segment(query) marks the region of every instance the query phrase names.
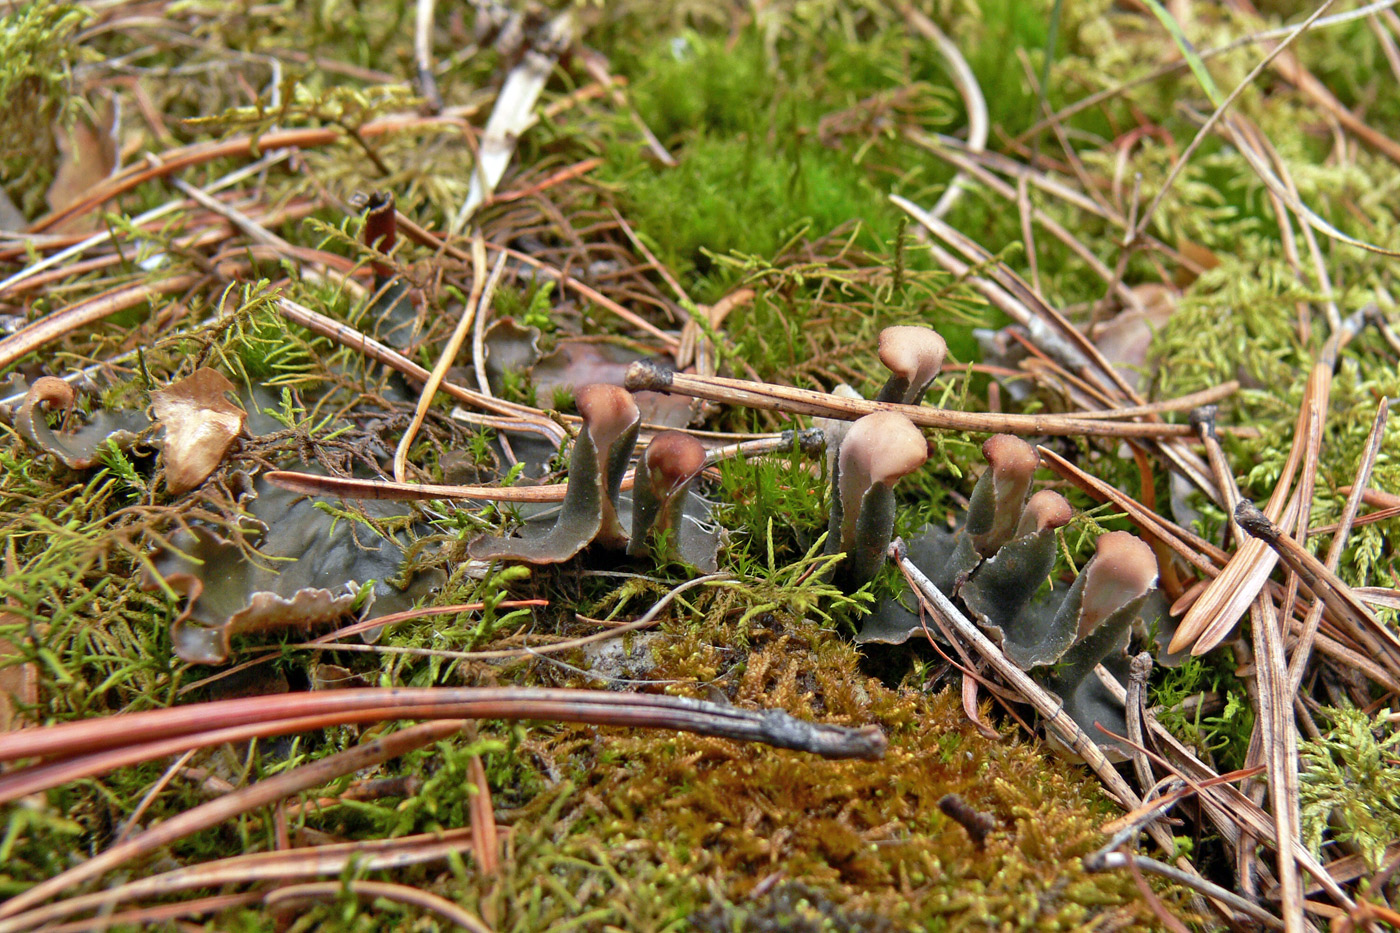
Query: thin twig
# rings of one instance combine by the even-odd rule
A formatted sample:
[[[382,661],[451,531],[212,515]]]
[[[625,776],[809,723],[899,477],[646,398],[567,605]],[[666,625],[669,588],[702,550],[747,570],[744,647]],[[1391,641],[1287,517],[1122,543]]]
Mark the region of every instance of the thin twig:
[[[573,650],[647,628],[655,623],[663,609],[684,592],[701,585],[721,583],[733,579],[728,573],[716,573],[697,577],[671,589],[638,618],[591,635],[563,640],[545,645],[527,646],[522,648],[478,651],[455,651],[371,645],[346,645],[320,640],[316,642],[288,645],[289,648],[332,648],[336,650],[354,649],[368,652],[409,653],[419,656],[438,657],[460,660],[504,660]]]
[[[1177,160],[1158,192],[1143,213],[1131,234],[1138,237],[1150,224],[1157,209],[1193,155],[1217,123],[1224,118],[1226,112],[1243,91],[1249,87],[1277,56],[1290,46],[1294,40],[1316,22],[1334,0],[1323,0],[1316,10],[1305,20],[1291,31],[1287,37],[1264,57],[1226,97],[1205,122]]]
[[[1292,844],[1301,840],[1296,724],[1292,714],[1291,694],[1287,692],[1288,675],[1282,628],[1274,601],[1262,593],[1256,600],[1251,611],[1258,707],[1257,733],[1260,737],[1268,770],[1268,784],[1278,845],[1276,862],[1280,884],[1283,920],[1288,933],[1302,933],[1304,927],[1302,887],[1297,865],[1291,850]]]
[[[430,112],[436,113],[442,110],[443,104],[433,72],[432,57],[432,33],[434,16],[435,0],[417,0],[416,7],[414,45],[417,83],[420,94],[424,99]]]
[[[1130,673],[1125,702],[1127,737],[1134,750],[1132,761],[1135,774],[1144,795],[1148,795],[1154,783],[1150,763],[1145,755],[1135,750],[1144,745],[1143,724],[1144,699],[1147,681],[1152,669],[1152,658],[1149,652],[1144,651],[1136,655],[1131,662]]]
[[[967,147],[974,152],[980,152],[985,148],[990,126],[987,104],[976,76],[958,47],[926,14],[906,4],[902,10],[907,21],[915,30],[932,42],[942,57],[955,87],[963,100],[968,120],[968,132]],[[930,212],[932,216],[942,218],[953,208],[963,189],[964,173],[960,168]]]
[[[149,301],[157,296],[170,294],[191,288],[203,281],[205,276],[199,273],[186,273],[151,281],[144,281],[131,285],[119,287],[45,316],[0,341],[0,368],[6,367],[24,356],[41,348],[50,342],[75,330]]]
[[[567,490],[567,483],[544,484],[533,486],[444,485],[394,482],[277,470],[263,474],[269,483],[305,495],[334,496],[350,499],[371,499],[405,501],[447,499],[541,503],[562,502]],[[751,457],[788,451],[796,442],[803,453],[819,452],[824,442],[817,428],[794,432],[790,430],[771,437],[763,437],[707,449],[707,466],[738,457]],[[619,489],[626,492],[634,487],[635,467],[624,472]]]
[[[88,919],[65,924],[43,926],[44,933],[101,933],[113,929],[152,929],[179,919],[221,913],[261,902],[264,896],[263,892],[248,892],[240,894],[214,895],[186,901],[137,908],[132,910],[99,915]],[[39,923],[27,923],[27,928],[38,927]],[[21,919],[31,916],[26,913]]]
[[[1236,910],[1273,929],[1284,929],[1283,921],[1252,902],[1195,874],[1188,873],[1165,863],[1149,857],[1127,852],[1115,851],[1101,854],[1091,862],[1089,856],[1084,859],[1085,868],[1090,871],[1103,871],[1127,867],[1131,864],[1182,885],[1194,889],[1211,898],[1218,900]]]
[[[1190,647],[1193,654],[1200,655],[1219,644],[1233,629],[1265,584],[1277,560],[1263,542],[1251,539],[1240,543],[1234,555],[1186,613],[1170,643],[1169,650],[1175,652]],[[1294,441],[1266,509],[1269,518],[1290,524],[1295,520],[1301,497],[1309,493],[1301,488],[1291,499],[1288,494],[1299,466],[1305,456],[1305,442],[1311,423],[1326,411],[1332,380],[1333,350],[1324,353],[1312,368],[1295,424]]]
[[[626,377],[626,386],[633,391],[645,390],[677,394],[786,413],[852,420],[877,411],[895,411],[905,415],[916,425],[943,430],[1031,435],[1072,435],[1161,438],[1190,436],[1191,426],[1159,423],[1120,423],[1103,419],[1087,419],[1074,416],[982,413],[854,399],[799,388],[720,377],[708,377],[667,371],[643,361],[631,364]]]
[[[115,241],[115,237],[121,232],[121,228],[110,228],[35,262],[0,282],[0,296],[4,296],[20,284],[49,268],[57,266],[70,267],[72,261],[94,246]],[[225,175],[202,189],[205,194],[212,195],[268,168],[286,159],[288,155],[286,150],[269,153],[262,158]],[[183,199],[175,199],[130,219],[128,226],[136,229],[189,206]]]
[[[1131,90],[1189,68],[1189,61],[1181,58],[1121,84],[1090,95],[1064,107],[1034,124],[1016,138],[1016,142],[1023,143],[1048,128],[1053,120],[1065,121],[1075,115]],[[1238,38],[1223,45],[1198,51],[1198,58],[1203,61],[1251,45],[1286,37],[1295,30],[1296,26],[1284,26],[1255,33]],[[1353,22],[1358,19],[1369,17],[1400,4],[1400,0],[1378,0],[1372,3],[1358,8],[1318,19],[1312,24],[1314,29]]]
[[[145,897],[166,897],[175,892],[203,888],[218,888],[226,885],[286,881],[296,879],[340,874],[353,862],[362,871],[391,870],[446,858],[453,854],[471,849],[469,829],[451,830],[396,838],[368,840],[244,854],[183,867],[88,894],[68,898],[26,912],[14,918],[16,929],[46,928],[59,919],[90,909],[104,911],[119,903]],[[261,901],[262,892],[254,896]]]
[[[1260,540],[1282,559],[1308,589],[1348,626],[1348,633],[1368,648],[1379,661],[1394,673],[1400,676],[1400,637],[1377,619],[1368,606],[1351,591],[1351,587],[1338,577],[1334,571],[1286,534],[1250,501],[1244,499],[1236,509],[1235,518],[1240,527]]]
[[[425,383],[429,377],[429,371],[408,359],[393,349],[349,326],[280,296],[273,305],[283,317],[365,355],[420,383]],[[518,419],[522,424],[522,429],[539,431],[553,438],[556,447],[564,441],[565,433],[561,427],[530,407],[500,400],[444,381],[439,389],[455,399],[479,409]]]
[[[280,696],[268,696],[219,701],[21,730],[0,735],[0,761],[85,756],[101,750],[195,734],[207,730],[321,715],[345,722],[363,722],[368,718],[500,718],[512,720],[542,719],[688,731],[742,741],[756,741],[829,757],[881,757],[886,743],[879,726],[851,728],[801,721],[780,710],[753,711],[681,697],[548,688],[361,688]],[[0,775],[0,782],[12,780],[22,770]]]
[[[413,418],[398,443],[393,462],[393,474],[397,483],[407,483],[407,458],[409,450],[449,369],[455,361],[480,309],[491,302],[505,264],[504,254],[500,256],[488,280],[484,267],[484,246],[480,246],[480,232],[473,247],[473,255],[479,255],[481,262],[474,265],[471,291],[456,325],[421,390]]]
[[[1352,487],[1327,554],[1325,566],[1335,572],[1345,547],[1350,529],[1363,498],[1363,492],[1370,479],[1372,469],[1380,453],[1389,411],[1388,399],[1382,399],[1378,404],[1375,417],[1353,481]],[[1298,693],[1315,640],[1325,606],[1324,600],[1315,599],[1304,622],[1302,633],[1294,646],[1288,673],[1288,691],[1290,696]]]
[[[191,748],[168,766],[160,778],[142,798],[138,805],[125,820],[112,845],[118,845],[124,842],[138,825],[144,813],[169,783],[189,761],[195,752]]]

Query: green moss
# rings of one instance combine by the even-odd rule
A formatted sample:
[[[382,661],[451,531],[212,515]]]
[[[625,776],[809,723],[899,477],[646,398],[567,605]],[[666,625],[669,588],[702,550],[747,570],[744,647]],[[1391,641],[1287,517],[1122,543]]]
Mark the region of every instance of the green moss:
[[[38,213],[53,167],[52,163],[57,153],[51,130],[55,121],[65,122],[80,104],[71,87],[71,67],[86,54],[72,39],[91,14],[77,5],[49,0],[28,3],[9,5],[0,20],[0,99],[5,102],[0,111],[0,137],[8,141],[0,161],[0,181],[25,213]]]
[[[881,205],[880,192],[847,164],[841,155],[808,150],[800,160],[773,153],[759,140],[704,136],[687,146],[678,169],[658,172],[646,166],[617,179],[634,214],[638,228],[658,241],[663,259],[680,274],[700,277],[696,298],[712,301],[733,281],[715,266],[712,255],[736,252],[770,256],[805,228],[819,235],[846,223],[851,217],[863,217],[892,232],[892,213]]]
[[[1302,838],[1314,854],[1322,858],[1323,838],[1328,835],[1341,847],[1358,850],[1372,871],[1379,871],[1387,849],[1400,835],[1400,772],[1394,764],[1400,751],[1400,733],[1390,709],[1381,709],[1373,718],[1354,708],[1324,708],[1321,713],[1335,725],[1324,737],[1299,743]]]
[[[681,165],[669,170],[644,160],[631,129],[624,126],[610,152],[607,178],[617,186],[636,228],[656,244],[660,257],[683,277],[695,277],[694,298],[713,302],[733,283],[734,276],[717,267],[713,258],[733,252],[771,258],[800,231],[818,238],[856,219],[863,228],[857,242],[875,246],[892,239],[899,219],[884,197],[893,168],[881,158],[908,149],[892,131],[895,120],[930,127],[947,119],[947,110],[928,84],[909,84],[909,75],[889,69],[889,57],[904,48],[894,32],[862,44],[832,32],[767,47],[759,30],[745,29],[734,42],[693,33],[651,43],[632,68],[635,79],[634,97],[643,119],[676,153]],[[903,85],[902,97],[889,97]],[[884,105],[871,103],[883,94]]]
[[[694,917],[745,929],[760,921],[956,929],[992,922],[1018,928],[1150,927],[1155,923],[1125,875],[1085,876],[1078,863],[1113,810],[1090,778],[1012,733],[990,742],[969,729],[955,694],[923,692],[938,664],[909,651],[913,672],[899,687],[870,677],[843,624],[857,604],[828,586],[811,551],[827,522],[822,463],[793,456],[724,464],[714,495],[732,539],[722,564],[737,580],[686,594],[657,628],[621,643],[655,689],[783,708],[808,719],[885,725],[893,746],[884,762],[842,763],[716,740],[576,725],[482,725],[482,743],[444,742],[376,772],[421,780],[417,796],[320,806],[297,828],[353,838],[464,823],[469,753],[483,750],[495,807],[512,826],[501,877],[482,881],[467,859],[385,875],[450,896],[504,930],[685,929]],[[980,408],[988,377],[971,373],[971,325],[1004,323],[973,292],[939,272],[885,197],[893,189],[930,204],[953,171],[904,140],[904,129],[960,132],[964,122],[933,45],[912,32],[896,7],[823,1],[746,8],[719,3],[586,5],[577,10],[587,43],[605,52],[638,113],[680,161],[674,169],[653,164],[629,115],[606,96],[575,101],[526,134],[502,190],[520,190],[592,154],[606,157],[595,172],[483,210],[487,238],[544,253],[646,313],[670,294],[647,270],[621,282],[594,264],[638,261],[611,218],[613,207],[648,241],[695,302],[709,303],[743,285],[755,291],[714,334],[726,373],[824,389],[843,381],[866,393],[882,380],[874,339],[886,323],[928,322],[946,332],[955,361],[934,387],[937,405]],[[155,498],[151,458],[131,454],[81,476],[34,457],[8,432],[0,436],[0,530],[15,566],[0,584],[10,614],[0,632],[39,673],[41,719],[62,720],[235,693],[304,687],[319,664],[364,684],[500,683],[617,686],[582,650],[494,665],[454,657],[283,649],[241,684],[230,677],[182,692],[212,672],[173,664],[167,632],[175,604],[133,586],[147,547],[177,522],[233,520],[218,488],[174,505]],[[71,48],[78,12],[49,2],[11,13],[0,36],[0,90],[30,137],[61,115],[74,61],[139,52],[140,86],[181,141],[273,126],[351,125],[410,105],[392,76],[411,74],[411,4],[322,3],[307,11],[189,1],[176,8],[211,45],[180,59],[118,29]],[[1213,250],[1222,265],[1191,283],[1158,340],[1158,396],[1243,381],[1222,419],[1260,432],[1224,440],[1247,495],[1271,491],[1324,328],[1299,336],[1299,303],[1319,307],[1323,286],[1287,260],[1268,198],[1230,146],[1209,140],[1154,216],[1155,235]],[[285,458],[364,467],[395,444],[414,392],[378,365],[282,322],[270,304],[276,294],[371,330],[370,300],[270,259],[225,253],[220,263],[249,259],[246,290],[208,284],[68,337],[53,349],[92,358],[135,343],[157,385],[199,361],[289,389],[276,439],[248,442],[230,467]],[[1164,42],[1155,23],[1103,1],[1064,7],[1057,49],[1047,49],[1050,3],[999,0],[940,12],[940,21],[968,55],[991,107],[992,147],[1026,158],[1010,139],[1040,117],[1035,93],[1008,52],[1023,48],[1035,73],[1050,55],[1054,106],[1156,65]],[[682,578],[675,567],[630,564],[622,584],[600,562],[472,579],[458,558],[492,512],[434,506],[435,537],[454,572],[440,602],[488,602],[487,611],[405,623],[383,634],[384,648],[459,651],[597,631],[574,614],[613,620],[636,614]],[[1336,160],[1316,109],[1274,76],[1242,96],[1236,110],[1270,134],[1306,201],[1351,234],[1394,245],[1398,227],[1394,167],[1363,149]],[[389,187],[410,217],[438,228],[463,197],[472,159],[457,126],[376,138],[384,177],[353,141],[303,150],[306,172],[268,171],[255,187],[272,204],[303,197]],[[1199,121],[1179,108],[1204,98],[1183,72],[1134,90],[1070,121],[1071,138],[1100,195],[1126,212],[1128,180],[1140,172],[1144,200],[1155,195]],[[3,814],[0,894],[56,873],[76,853],[100,850],[163,772],[155,763],[63,788]],[[1335,519],[1379,398],[1400,395],[1391,349],[1373,332],[1344,348],[1334,387],[1313,522]],[[1239,764],[1253,722],[1225,653],[1156,676],[1163,721],[1226,768]],[[1318,792],[1309,832],[1326,841],[1325,807],[1367,807],[1330,830],[1372,853],[1383,832],[1359,817],[1389,813],[1384,781],[1366,770],[1364,798],[1341,789],[1390,746],[1377,720],[1344,721],[1307,759]],[[1309,36],[1298,46],[1312,68],[1378,125],[1400,105],[1380,92],[1378,50],[1359,23]],[[396,254],[424,326],[414,357],[431,366],[471,281],[462,267],[406,242]],[[940,434],[931,464],[899,486],[901,531],[943,519],[967,486],[980,438]],[[363,738],[350,728],[200,755],[198,765],[237,785],[331,753]],[[503,288],[494,310],[561,333],[626,327],[537,282]],[[1029,278],[1017,207],[973,188],[948,220]],[[439,84],[450,104],[481,102],[500,77],[501,55],[461,53],[461,32],[438,29]],[[1097,305],[1108,285],[1037,227],[1041,289],[1056,306]],[[1342,314],[1388,300],[1390,261],[1323,244]],[[275,845],[272,819],[257,812],[170,848],[177,863]],[[343,898],[305,913],[295,928],[431,927],[415,910]],[[1355,530],[1340,573],[1351,582],[1394,586],[1394,520]],[[433,410],[412,450],[413,463],[434,472],[453,449],[493,462],[494,445]],[[295,245],[363,261],[353,222],[328,209],[274,231]],[[192,216],[180,213],[167,231],[139,235],[120,220],[127,281],[156,249],[174,270],[205,268],[173,240]],[[1034,190],[1029,197],[1113,267],[1121,230]],[[264,52],[289,50],[385,74],[330,73],[305,60],[284,69],[283,107],[248,108],[248,86],[267,94]],[[950,790],[996,816],[998,828],[981,851],[935,805]],[[1138,489],[1137,467],[1079,439],[1070,450],[1119,489]],[[92,274],[32,296],[34,318],[113,284]],[[143,820],[156,823],[202,800],[198,784],[179,778],[154,799]],[[1188,30],[1201,48],[1255,26],[1205,8]],[[1122,523],[1101,509],[1067,530],[1064,561],[1081,563],[1092,531]],[[735,429],[791,427],[783,416],[728,410],[708,426]],[[1258,57],[1257,48],[1211,60],[1217,84],[1229,88]],[[104,390],[105,404],[143,405],[150,385],[131,376]],[[145,184],[111,208],[131,213],[169,200],[165,185]],[[1138,255],[1126,267],[1130,286],[1181,273]],[[547,103],[589,79],[567,61],[550,80]],[[4,183],[32,209],[42,194],[39,174],[18,183],[7,161]],[[1187,717],[1177,707],[1201,690],[1221,694],[1222,709]],[[514,594],[548,597],[548,609],[511,615],[498,601]],[[747,899],[776,870],[804,885],[775,888],[766,907]],[[186,171],[195,184],[222,176],[245,160],[223,160]],[[1400,488],[1400,467],[1382,456],[1372,485]],[[1055,171],[1063,155],[1049,133],[1029,142]],[[250,909],[217,925],[264,929],[269,919]],[[175,309],[189,322],[172,337],[152,319]],[[175,64],[212,70],[195,84],[161,70]],[[1212,535],[1224,516],[1195,500]],[[230,49],[253,53],[230,68],[217,59]],[[178,122],[196,114],[223,114],[217,125]]]
[[[793,624],[780,613],[770,626],[754,633],[753,647],[742,669],[726,664],[723,631],[684,635],[659,650],[660,676],[693,677],[698,655],[713,655],[714,684],[738,704],[775,705],[830,721],[882,723],[891,735],[891,751],[878,763],[837,762],[689,736],[621,736],[614,740],[622,765],[594,778],[591,809],[600,839],[655,840],[637,848],[680,874],[714,878],[727,898],[738,900],[766,874],[778,870],[804,881],[849,910],[870,910],[901,925],[950,924],[1035,916],[1041,928],[1072,927],[1106,911],[1150,924],[1127,878],[1085,877],[1076,857],[1090,851],[1107,808],[1102,798],[1086,789],[1075,769],[1043,760],[1035,747],[1009,736],[989,743],[968,726],[953,692],[928,697],[907,689],[893,691],[858,673],[856,653],[836,635]],[[937,810],[937,799],[949,792],[962,793],[973,805],[994,813],[998,827],[984,852],[976,849],[961,828]],[[955,736],[955,754],[944,753]]]

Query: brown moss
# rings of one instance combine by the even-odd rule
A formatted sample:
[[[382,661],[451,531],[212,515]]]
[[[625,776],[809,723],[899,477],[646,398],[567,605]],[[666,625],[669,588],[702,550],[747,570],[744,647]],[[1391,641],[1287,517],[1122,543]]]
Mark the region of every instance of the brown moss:
[[[674,689],[692,696],[723,694],[739,706],[777,706],[801,716],[845,723],[880,722],[890,734],[890,750],[880,762],[844,762],[699,736],[610,731],[605,743],[580,746],[573,728],[561,728],[556,739],[572,753],[581,797],[569,823],[587,827],[586,838],[627,850],[633,869],[701,880],[717,903],[740,903],[776,871],[809,886],[845,909],[870,911],[899,923],[948,927],[1003,921],[1045,929],[1074,929],[1094,921],[1116,928],[1152,928],[1153,918],[1127,875],[1086,875],[1078,859],[1102,841],[1097,827],[1111,817],[1114,809],[1082,771],[1047,755],[1042,746],[1008,729],[996,742],[983,738],[968,724],[955,689],[929,695],[910,688],[891,689],[859,671],[857,650],[829,630],[779,616],[770,627],[753,630],[747,652],[730,641],[734,627],[673,629],[651,643],[657,680],[691,684]],[[995,826],[981,852],[937,803],[950,792],[994,816]]]

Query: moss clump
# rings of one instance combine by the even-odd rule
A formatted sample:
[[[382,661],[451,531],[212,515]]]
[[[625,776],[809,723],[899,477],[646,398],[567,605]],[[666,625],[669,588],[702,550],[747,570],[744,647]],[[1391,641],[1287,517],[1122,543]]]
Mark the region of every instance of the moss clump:
[[[755,897],[744,903],[724,902],[714,904],[688,918],[695,928],[703,933],[892,933],[897,928],[886,919],[864,911],[847,911],[818,892],[802,884],[789,882],[777,886],[761,897]]]
[[[697,279],[691,292],[698,301],[713,301],[732,286],[737,276],[714,261],[731,252],[770,258],[804,232],[819,238],[856,220],[855,239],[867,247],[891,241],[899,218],[884,196],[897,174],[887,159],[913,150],[895,131],[901,124],[931,129],[947,121],[948,109],[929,81],[938,67],[923,48],[911,75],[881,65],[910,51],[894,31],[867,42],[855,42],[835,34],[815,34],[769,44],[757,28],[740,32],[736,42],[690,33],[645,45],[646,51],[630,64],[639,112],[659,137],[675,149],[680,166],[666,169],[643,160],[634,133],[623,127],[610,147],[607,177],[616,184],[636,228],[657,243],[659,256],[683,278]]]
[[[72,37],[90,15],[77,5],[46,0],[38,2],[7,5],[5,16],[0,16],[0,102],[0,137],[6,140],[5,151],[0,157],[0,181],[26,214],[38,212],[57,151],[51,130],[54,121],[66,118],[79,104],[71,86],[71,67],[83,53]]]
[[[775,870],[797,879],[854,917],[865,911],[900,926],[1014,920],[1034,915],[1039,929],[1071,929],[1110,913],[1126,926],[1150,926],[1150,916],[1127,876],[1086,876],[1078,860],[1100,840],[1097,827],[1112,812],[1109,802],[1072,767],[1044,758],[1037,746],[1008,733],[995,743],[979,736],[967,722],[954,690],[931,696],[911,688],[890,689],[859,671],[859,654],[833,631],[776,611],[748,630],[746,651],[734,642],[738,621],[710,605],[704,626],[673,627],[650,645],[654,679],[695,686],[673,688],[689,693],[721,692],[740,705],[778,706],[802,716],[847,723],[879,721],[890,734],[891,748],[880,762],[841,762],[687,735],[616,734],[598,756],[584,752],[573,729],[561,729],[555,742],[574,752],[574,782],[587,790],[575,825],[603,845],[620,846],[669,875],[707,882],[729,902],[739,904],[756,885]],[[995,814],[997,825],[982,852],[937,805],[946,793],[960,793],[975,807]],[[677,918],[699,905],[677,893]],[[725,911],[712,905],[706,916],[716,922]]]
[[[1329,834],[1341,848],[1358,850],[1372,872],[1380,870],[1387,847],[1400,837],[1400,770],[1395,765],[1400,752],[1400,731],[1389,708],[1381,710],[1373,718],[1354,708],[1325,708],[1321,712],[1334,722],[1334,728],[1320,738],[1300,743],[1300,792],[1303,841],[1321,858],[1324,834]]]

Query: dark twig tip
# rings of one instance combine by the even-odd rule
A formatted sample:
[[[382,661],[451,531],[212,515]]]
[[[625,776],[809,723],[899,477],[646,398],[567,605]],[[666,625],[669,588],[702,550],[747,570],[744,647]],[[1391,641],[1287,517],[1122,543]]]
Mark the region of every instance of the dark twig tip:
[[[1279,536],[1278,528],[1271,520],[1250,501],[1246,499],[1240,501],[1236,507],[1234,515],[1236,523],[1244,530],[1253,536],[1268,542],[1276,541]]]
[[[1218,405],[1209,404],[1196,407],[1190,411],[1189,420],[1191,425],[1206,436],[1215,436],[1216,430],[1216,421],[1218,413]]]
[[[805,456],[814,457],[821,454],[825,451],[827,444],[826,434],[822,429],[813,427],[796,432],[796,439],[799,450]]]
[[[943,813],[964,827],[975,846],[980,849],[984,847],[987,835],[996,827],[993,815],[973,809],[960,795],[951,793],[939,799],[938,806]]]
[[[625,387],[632,391],[653,391],[664,392],[668,390],[673,381],[671,372],[650,361],[642,360],[631,364],[626,373],[624,383]]]

